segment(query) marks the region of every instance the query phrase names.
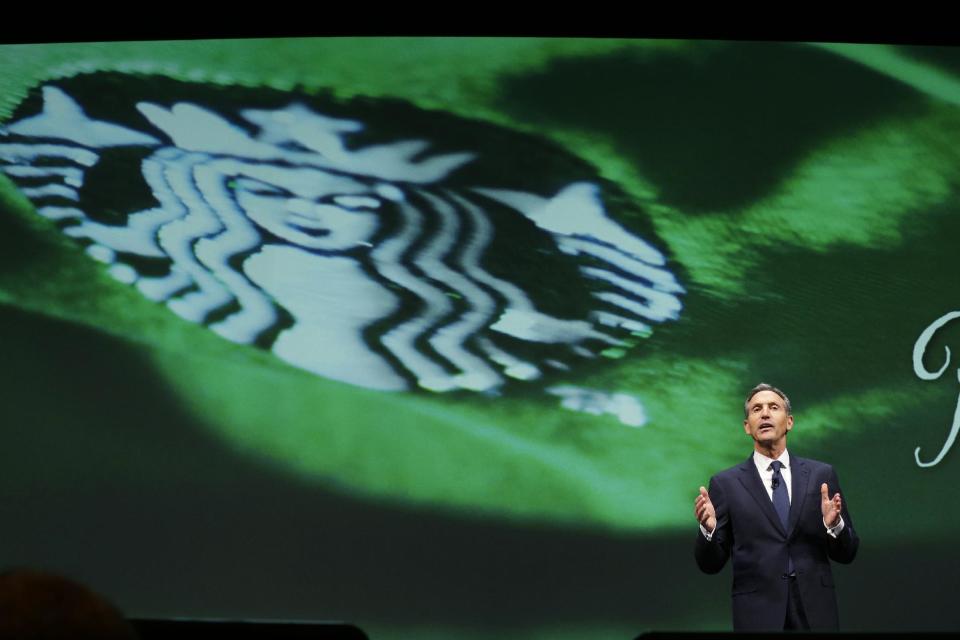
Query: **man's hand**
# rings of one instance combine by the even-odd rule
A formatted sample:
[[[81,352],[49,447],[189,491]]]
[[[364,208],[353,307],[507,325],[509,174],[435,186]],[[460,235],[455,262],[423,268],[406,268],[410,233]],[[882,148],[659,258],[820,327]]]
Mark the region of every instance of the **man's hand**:
[[[828,487],[826,483],[821,484],[821,507],[824,524],[830,528],[836,526],[839,522],[842,504],[841,498],[839,493],[835,494],[831,500],[828,494]]]
[[[707,531],[712,533],[715,529],[717,523],[715,510],[707,491],[702,485],[699,489],[699,494],[695,500],[695,515],[698,521]]]

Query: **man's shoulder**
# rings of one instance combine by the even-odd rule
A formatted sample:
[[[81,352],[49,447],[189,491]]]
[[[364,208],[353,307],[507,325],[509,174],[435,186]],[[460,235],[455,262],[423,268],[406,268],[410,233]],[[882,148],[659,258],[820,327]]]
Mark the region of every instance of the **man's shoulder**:
[[[806,467],[813,471],[821,471],[828,472],[833,470],[833,466],[831,464],[809,458],[791,455],[792,464],[793,464],[799,467]]]
[[[742,476],[743,473],[748,473],[755,468],[752,458],[747,459],[714,474],[711,480],[719,482],[725,482]],[[817,474],[829,474],[834,472],[832,465],[815,459],[797,456],[791,454],[791,464],[799,468],[805,468],[811,472]]]
[[[749,459],[748,459],[721,471],[716,473],[712,478],[713,481],[726,481],[737,477],[745,471],[749,471],[750,469],[749,465],[753,462]]]

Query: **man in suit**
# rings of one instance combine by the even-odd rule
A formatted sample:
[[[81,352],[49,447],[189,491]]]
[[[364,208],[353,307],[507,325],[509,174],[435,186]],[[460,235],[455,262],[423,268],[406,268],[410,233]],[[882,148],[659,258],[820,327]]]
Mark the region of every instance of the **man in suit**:
[[[786,448],[787,435],[794,425],[790,402],[782,391],[765,383],[751,389],[745,403],[744,430],[754,441],[754,452],[746,462],[716,474],[710,481],[709,491],[702,486],[695,502],[695,514],[700,525],[694,554],[701,570],[711,574],[719,572],[732,554],[733,562],[732,608],[734,630],[838,629],[838,614],[830,560],[846,564],[852,562],[860,545],[851,518],[841,497],[837,475],[829,464],[789,455]]]

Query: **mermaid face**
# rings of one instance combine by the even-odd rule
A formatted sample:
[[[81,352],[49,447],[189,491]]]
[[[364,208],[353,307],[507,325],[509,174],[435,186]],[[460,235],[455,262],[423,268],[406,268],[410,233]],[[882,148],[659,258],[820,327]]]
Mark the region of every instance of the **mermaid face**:
[[[237,204],[251,221],[278,237],[294,245],[308,249],[327,251],[345,251],[367,242],[377,229],[379,222],[377,211],[383,203],[377,193],[367,185],[347,177],[337,176],[318,169],[281,167],[267,164],[245,164],[231,184]]]
[[[511,384],[553,379],[612,352],[621,353],[652,332],[652,325],[678,318],[683,290],[661,252],[638,233],[643,212],[624,203],[627,229],[606,209],[603,181],[580,162],[562,160],[564,152],[520,135],[452,117],[437,129],[438,114],[406,106],[403,118],[396,117],[397,104],[354,103],[364,121],[331,116],[350,107],[311,96],[240,89],[226,108],[216,90],[169,80],[123,78],[136,96],[123,113],[89,115],[83,105],[103,93],[97,74],[42,87],[42,105],[24,106],[0,134],[0,170],[20,184],[39,212],[76,240],[117,279],[186,320],[203,325],[228,340],[269,349],[285,362],[327,378],[373,389],[496,392]],[[559,391],[567,405],[595,413],[607,401],[568,385]],[[435,152],[427,140],[404,138],[400,126],[461,136]],[[538,176],[529,157],[541,158],[552,173]]]

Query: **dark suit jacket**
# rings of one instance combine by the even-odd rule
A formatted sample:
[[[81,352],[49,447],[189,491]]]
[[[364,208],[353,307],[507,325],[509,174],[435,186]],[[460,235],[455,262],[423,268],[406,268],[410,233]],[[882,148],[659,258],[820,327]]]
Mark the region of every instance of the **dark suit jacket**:
[[[785,532],[751,456],[746,462],[719,473],[711,479],[708,492],[716,510],[717,526],[710,542],[698,531],[694,555],[701,570],[712,574],[720,571],[732,554],[733,561],[733,584],[732,591],[733,625],[735,630],[782,630],[786,613],[788,582],[784,577],[789,554],[793,560],[803,605],[812,629],[838,629],[838,614],[830,559],[844,564],[853,562],[859,542],[844,498],[842,512],[845,527],[836,540],[828,534],[822,520],[820,485],[826,481],[830,497],[840,491],[838,479],[831,465],[790,455],[792,494],[789,525]]]

